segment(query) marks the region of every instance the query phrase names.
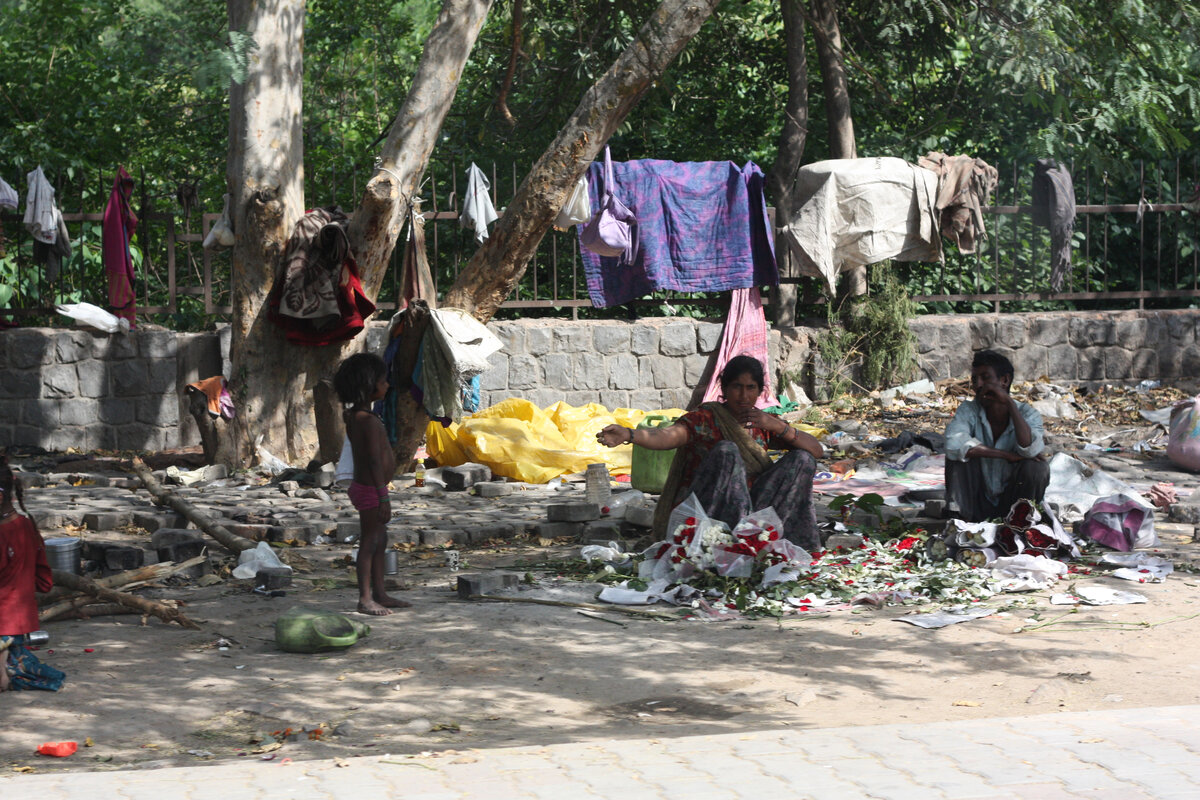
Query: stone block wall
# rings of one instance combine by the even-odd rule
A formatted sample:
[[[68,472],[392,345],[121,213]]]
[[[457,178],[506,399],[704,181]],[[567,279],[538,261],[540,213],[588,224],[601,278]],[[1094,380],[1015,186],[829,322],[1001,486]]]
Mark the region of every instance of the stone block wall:
[[[1171,310],[1167,311],[1069,312],[999,315],[952,315],[919,317],[910,324],[919,341],[921,369],[926,377],[935,380],[968,375],[973,351],[992,347],[1012,359],[1018,379],[1034,379],[1044,376],[1055,382],[1071,384],[1134,383],[1144,379],[1173,380],[1200,380],[1200,310]]]
[[[494,322],[488,326],[506,346],[490,358],[492,368],[480,376],[481,402],[485,407],[510,397],[522,397],[544,407],[562,400],[577,406],[597,401],[609,408],[634,407],[645,409],[687,407],[694,387],[700,384],[711,353],[720,345],[722,323],[684,318],[656,318],[633,322],[613,321],[574,322],[542,319]]]
[[[229,374],[229,332],[189,334],[152,329],[111,336],[70,329],[14,329],[0,331],[0,444],[36,445],[50,449],[159,449],[199,444],[198,434],[180,393],[187,383],[216,374]],[[571,321],[542,319],[492,322],[489,327],[505,343],[481,378],[481,401],[485,407],[510,397],[524,397],[544,408],[562,399],[575,406],[597,401],[605,406],[650,409],[688,406],[695,388],[703,383],[710,355],[720,346],[721,322],[680,318],[657,318],[637,321]],[[967,376],[972,353],[987,346],[1003,351],[1013,360],[1018,379],[1045,377],[1065,384],[1132,383],[1149,378],[1193,386],[1200,378],[1200,310],[925,316],[910,323],[918,338],[922,374],[934,380]],[[771,369],[777,387],[790,377],[803,376],[806,390],[813,391],[813,328],[772,330],[769,342]],[[386,343],[386,324],[374,323],[361,339],[364,346],[381,353]]]
[[[179,446],[185,441],[184,408],[178,389],[190,382],[221,372],[221,363],[216,334],[180,334],[163,330],[146,330],[111,336],[78,329],[11,329],[0,333],[0,443],[39,446],[54,450],[133,449],[154,450]],[[198,441],[194,423],[188,418],[193,440]]]

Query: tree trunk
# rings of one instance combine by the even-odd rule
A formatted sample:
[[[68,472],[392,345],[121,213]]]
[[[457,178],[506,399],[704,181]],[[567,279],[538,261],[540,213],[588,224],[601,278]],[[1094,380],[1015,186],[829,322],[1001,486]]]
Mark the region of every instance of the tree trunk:
[[[392,124],[373,178],[367,183],[360,205],[352,216],[349,233],[350,243],[357,259],[364,289],[369,297],[375,298],[380,288],[409,203],[416,191],[445,118],[454,100],[463,68],[492,5],[492,0],[446,0],[427,40],[407,97]]]
[[[857,158],[850,98],[839,25],[837,0],[812,0],[814,40],[817,46],[827,115],[830,159]],[[866,267],[859,266],[845,274],[844,296],[855,297],[866,293]]]
[[[638,34],[609,70],[586,92],[580,104],[524,180],[489,237],[471,259],[446,296],[444,306],[463,308],[481,322],[488,321],[522,276],[527,265],[576,182],[628,114],[711,14],[720,0],[665,0],[651,15]]]
[[[304,448],[298,424],[311,404],[305,386],[307,356],[286,342],[280,330],[267,320],[265,303],[291,229],[303,213],[302,60],[305,0],[226,0],[230,30],[243,31],[252,36],[258,48],[250,52],[245,82],[231,84],[227,182],[231,198],[231,216],[236,239],[232,252],[232,303],[231,386],[238,416],[222,429],[219,460],[234,466],[246,465],[256,435],[264,434],[264,446],[289,461],[302,457]]]
[[[344,355],[362,347],[361,340],[319,348],[290,345],[278,328],[267,319],[266,301],[291,231],[304,210],[301,84],[304,0],[228,0],[230,30],[242,30],[252,35],[259,48],[252,52],[246,82],[231,87],[229,183],[236,240],[233,250],[233,318],[231,387],[239,415],[222,432],[219,460],[234,467],[248,464],[259,434],[266,449],[292,464],[303,463],[318,452],[313,398],[319,381],[329,378]],[[446,114],[454,98],[463,67],[493,0],[447,0],[428,38],[409,93],[392,126],[375,176],[368,184],[350,225],[350,239],[366,295],[377,298],[408,200],[414,194]]]
[[[790,220],[795,210],[793,192],[795,177],[801,166],[808,130],[808,80],[805,45],[805,24],[802,0],[781,0],[781,5],[788,77],[788,92],[778,146],[777,158],[768,175],[768,185],[775,202],[775,223],[778,227]],[[781,283],[775,292],[774,317],[777,325],[794,327],[796,320],[796,304],[799,286],[794,283]],[[776,257],[781,277],[797,278],[797,270],[792,266],[790,250],[781,237],[775,236]]]

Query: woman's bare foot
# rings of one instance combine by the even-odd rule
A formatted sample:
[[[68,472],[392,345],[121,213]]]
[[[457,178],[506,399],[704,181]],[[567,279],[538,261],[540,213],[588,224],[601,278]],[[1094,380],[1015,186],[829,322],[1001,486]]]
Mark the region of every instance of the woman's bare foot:
[[[358,612],[374,616],[386,616],[392,613],[389,609],[374,601],[366,601],[360,600],[357,608]]]
[[[380,595],[376,595],[374,599],[376,603],[386,608],[407,608],[411,607],[411,603],[390,596],[385,593]]]

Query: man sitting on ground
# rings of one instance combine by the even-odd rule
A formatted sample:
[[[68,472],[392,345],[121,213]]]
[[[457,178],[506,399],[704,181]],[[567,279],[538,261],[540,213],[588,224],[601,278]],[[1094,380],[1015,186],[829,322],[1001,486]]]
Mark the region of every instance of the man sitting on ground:
[[[1044,446],[1042,417],[1031,405],[1014,400],[1009,393],[1014,374],[1012,362],[996,351],[984,350],[976,353],[972,362],[971,385],[976,398],[961,403],[945,434],[945,471],[949,514],[970,523],[1004,517],[1019,498],[1042,502],[1049,480],[1049,466],[1042,456]]]

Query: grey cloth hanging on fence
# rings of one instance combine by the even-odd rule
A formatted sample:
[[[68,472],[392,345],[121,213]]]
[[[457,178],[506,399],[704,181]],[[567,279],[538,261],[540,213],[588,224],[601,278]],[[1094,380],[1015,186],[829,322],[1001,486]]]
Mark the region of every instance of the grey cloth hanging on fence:
[[[1035,164],[1032,188],[1032,221],[1035,226],[1049,228],[1051,237],[1051,266],[1050,289],[1055,292],[1060,291],[1071,267],[1071,245],[1076,211],[1076,207],[1072,177],[1066,168],[1053,159],[1039,159]]]
[[[33,258],[35,262],[44,265],[44,277],[47,283],[55,283],[61,272],[62,264],[70,259],[71,253],[71,243],[63,217],[60,211],[55,207],[54,212],[57,233],[54,243],[48,244],[35,238],[33,244]]]
[[[0,177],[0,209],[5,208],[13,210],[17,209],[19,201],[18,194],[14,188]]]

